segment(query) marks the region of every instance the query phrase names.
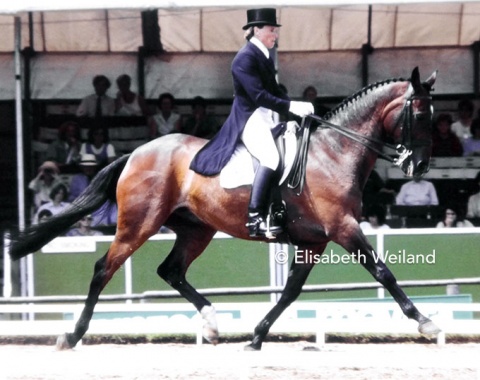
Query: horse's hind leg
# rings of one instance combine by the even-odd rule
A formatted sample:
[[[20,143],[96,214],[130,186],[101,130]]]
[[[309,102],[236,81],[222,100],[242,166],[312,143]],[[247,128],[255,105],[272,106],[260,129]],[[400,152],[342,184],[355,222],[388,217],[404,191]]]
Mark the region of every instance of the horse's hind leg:
[[[177,238],[171,252],[157,270],[158,275],[181,294],[184,298],[191,302],[200,313],[205,321],[203,329],[203,336],[210,342],[214,344],[218,343],[218,331],[215,316],[215,311],[211,304],[206,298],[199,294],[195,288],[187,282],[185,277],[187,269],[190,265],[205,249],[212,239],[216,231],[198,220],[193,220],[191,216],[189,219],[183,219],[182,225],[174,229],[177,235]]]
[[[62,350],[73,348],[84,335],[88,329],[89,323],[92,317],[94,309],[105,283],[105,264],[107,259],[108,253],[97,261],[94,268],[94,274],[90,284],[90,289],[81,315],[75,326],[75,329],[73,333],[67,333],[58,337],[56,345],[57,349]]]
[[[278,302],[267,314],[255,328],[253,338],[251,343],[245,347],[245,350],[252,351],[256,351],[261,350],[263,342],[273,324],[288,306],[297,299],[301,292],[305,282],[314,265],[312,260],[308,259],[310,253],[320,254],[324,251],[325,246],[313,250],[311,249],[299,250],[296,252],[304,252],[305,256],[304,257],[299,254],[293,260],[289,271],[289,275],[284,289]]]
[[[94,267],[94,271],[85,305],[80,317],[75,326],[74,332],[64,334],[57,339],[57,349],[61,350],[73,348],[82,338],[88,329],[93,313],[101,292],[110,280],[114,274],[123,264],[147,238],[140,239],[136,239],[133,245],[129,243],[119,243],[119,239],[116,237],[107,253],[100,259],[96,263]]]

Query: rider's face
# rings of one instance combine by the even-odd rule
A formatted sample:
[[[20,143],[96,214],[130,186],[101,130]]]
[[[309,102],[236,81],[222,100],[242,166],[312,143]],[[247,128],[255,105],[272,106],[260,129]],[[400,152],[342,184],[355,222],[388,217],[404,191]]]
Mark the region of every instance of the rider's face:
[[[273,26],[266,25],[261,28],[255,27],[255,35],[268,49],[272,49],[275,45],[275,43],[278,38],[279,33],[279,29],[280,28]]]

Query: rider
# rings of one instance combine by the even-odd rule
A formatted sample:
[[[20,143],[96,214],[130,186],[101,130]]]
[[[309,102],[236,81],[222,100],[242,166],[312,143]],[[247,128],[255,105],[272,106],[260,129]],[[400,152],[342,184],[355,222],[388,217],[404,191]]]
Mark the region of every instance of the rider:
[[[301,117],[314,113],[313,105],[308,102],[291,101],[278,84],[273,60],[269,50],[275,47],[280,25],[276,21],[276,10],[272,8],[247,9],[247,23],[244,27],[247,42],[236,55],[231,66],[235,94],[230,114],[222,128],[195,156],[190,166],[195,172],[209,176],[218,174],[232,156],[238,142],[242,142],[251,154],[260,162],[254,178],[248,212],[248,221],[247,226],[251,237],[266,235],[267,230],[274,235],[282,231],[281,226],[267,226],[265,220],[265,211],[274,173],[279,164],[279,155],[270,130],[275,126],[273,112],[284,114],[291,112]]]

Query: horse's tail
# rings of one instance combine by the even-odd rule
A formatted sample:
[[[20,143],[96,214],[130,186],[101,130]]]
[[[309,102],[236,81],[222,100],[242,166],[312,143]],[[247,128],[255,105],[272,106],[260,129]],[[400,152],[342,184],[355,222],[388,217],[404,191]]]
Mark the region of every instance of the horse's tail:
[[[13,260],[17,260],[39,250],[46,244],[58,236],[63,234],[75,223],[83,217],[91,213],[100,207],[108,200],[116,203],[116,189],[119,177],[126,164],[129,156],[125,155],[113,162],[98,173],[93,179],[87,188],[63,211],[38,224],[28,227],[24,230],[11,232],[9,238],[9,245],[10,255]]]

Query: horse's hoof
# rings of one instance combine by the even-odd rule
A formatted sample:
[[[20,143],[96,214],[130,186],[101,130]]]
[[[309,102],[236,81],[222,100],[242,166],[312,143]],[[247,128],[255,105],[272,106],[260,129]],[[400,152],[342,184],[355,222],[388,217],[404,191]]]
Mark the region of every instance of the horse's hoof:
[[[205,339],[209,342],[214,345],[218,344],[219,338],[218,328],[217,326],[215,309],[211,306],[204,306],[201,310],[201,314],[204,321],[203,329],[202,334]]]
[[[67,334],[66,333],[62,335],[61,335],[57,338],[56,345],[56,349],[60,351],[67,350],[69,350],[73,348],[69,343],[67,338]]]
[[[428,335],[433,336],[431,335],[436,335],[441,332],[441,329],[437,326],[430,320],[427,320],[429,321],[419,324],[418,330],[421,334]]]
[[[244,351],[260,351],[261,349],[261,347],[257,347],[252,344],[248,344],[248,345],[244,347]]]
[[[202,334],[205,339],[210,343],[214,345],[217,345],[219,341],[219,337],[218,330],[216,330],[212,329],[207,326],[205,326]]]

